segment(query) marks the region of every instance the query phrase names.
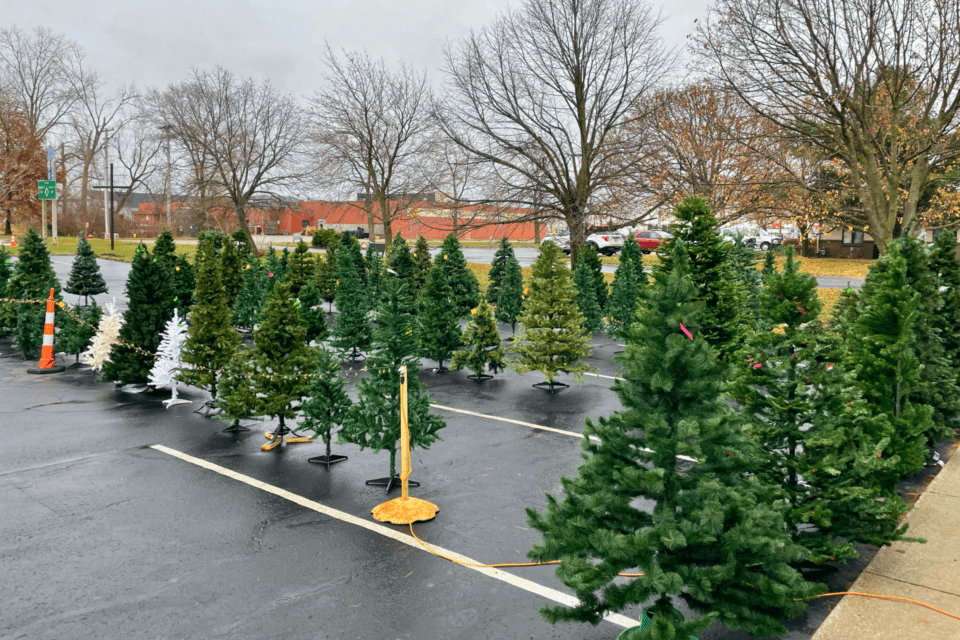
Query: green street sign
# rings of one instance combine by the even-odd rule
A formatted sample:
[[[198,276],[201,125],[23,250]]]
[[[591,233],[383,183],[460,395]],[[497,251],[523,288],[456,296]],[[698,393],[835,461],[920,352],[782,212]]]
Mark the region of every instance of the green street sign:
[[[56,199],[56,182],[52,180],[39,180],[38,183],[39,200],[52,200]]]

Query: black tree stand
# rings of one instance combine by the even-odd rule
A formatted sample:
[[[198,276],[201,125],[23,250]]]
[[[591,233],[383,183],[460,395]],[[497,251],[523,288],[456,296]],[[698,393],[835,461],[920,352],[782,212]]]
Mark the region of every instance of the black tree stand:
[[[348,459],[348,457],[344,455],[331,455],[331,445],[329,435],[325,441],[326,447],[326,455],[316,456],[308,459],[308,463],[320,464],[325,465],[327,470],[329,470],[330,466]]]
[[[555,388],[566,388],[570,386],[566,384],[554,381],[552,382],[545,382],[538,383],[531,385],[536,388],[544,388],[548,389],[550,393],[554,393]]]
[[[222,430],[223,433],[237,433],[246,432],[250,431],[250,429],[239,424],[239,419],[237,419],[228,427]]]
[[[387,495],[394,488],[400,488],[402,485],[402,480],[399,474],[394,476],[369,480],[365,482],[366,485],[371,486],[385,486]],[[420,483],[412,480],[408,480],[408,487],[419,487]]]

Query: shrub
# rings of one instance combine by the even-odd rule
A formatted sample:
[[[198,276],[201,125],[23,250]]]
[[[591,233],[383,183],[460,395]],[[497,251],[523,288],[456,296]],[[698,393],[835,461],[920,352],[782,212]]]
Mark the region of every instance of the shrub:
[[[313,232],[311,244],[315,247],[321,247],[330,248],[335,246],[339,241],[340,235],[337,231],[330,229],[319,229]]]

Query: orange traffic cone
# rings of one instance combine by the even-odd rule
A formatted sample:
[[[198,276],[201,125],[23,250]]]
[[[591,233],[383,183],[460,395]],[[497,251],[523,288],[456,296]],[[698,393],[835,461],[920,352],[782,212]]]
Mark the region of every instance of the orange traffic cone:
[[[10,246],[13,247],[17,246],[16,243],[15,235],[11,235],[11,239]]]
[[[54,289],[51,287],[49,297],[46,303],[46,313],[43,337],[41,357],[37,368],[28,369],[28,373],[39,374],[56,373],[65,370],[64,365],[55,365],[54,352],[55,308],[56,303],[54,299]]]

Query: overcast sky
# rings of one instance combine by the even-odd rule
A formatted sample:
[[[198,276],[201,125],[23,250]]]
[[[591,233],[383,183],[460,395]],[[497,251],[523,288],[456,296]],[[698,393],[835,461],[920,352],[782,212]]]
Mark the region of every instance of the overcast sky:
[[[383,57],[389,62],[401,59],[427,71],[434,82],[441,81],[442,45],[449,38],[457,38],[488,22],[511,3],[506,0],[467,1],[433,0],[276,0],[272,3],[237,0],[39,0],[0,0],[0,26],[16,25],[28,31],[41,24],[76,41],[86,50],[88,67],[95,70],[112,86],[134,81],[140,86],[162,87],[185,78],[192,67],[209,68],[219,64],[238,75],[269,79],[282,92],[309,96],[318,87],[322,69],[319,56],[326,40],[335,48],[364,49],[374,57]],[[674,0],[662,9],[667,20],[661,32],[668,46],[686,47],[686,36],[694,30],[694,20],[707,15],[708,0]]]

